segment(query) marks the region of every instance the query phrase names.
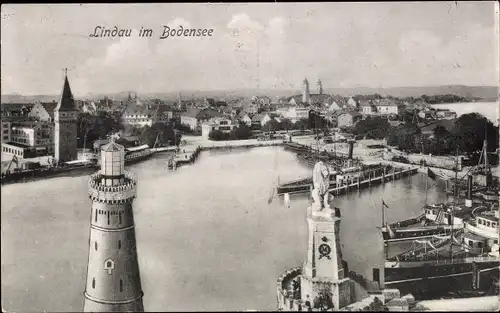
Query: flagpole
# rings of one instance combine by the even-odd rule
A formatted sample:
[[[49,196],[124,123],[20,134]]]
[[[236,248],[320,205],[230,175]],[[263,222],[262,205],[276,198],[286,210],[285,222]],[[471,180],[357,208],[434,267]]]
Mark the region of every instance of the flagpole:
[[[425,206],[427,206],[428,202],[428,177],[427,178],[428,173],[425,178],[426,183],[425,186]]]
[[[382,227],[384,227],[385,221],[385,213],[384,202],[382,198]]]

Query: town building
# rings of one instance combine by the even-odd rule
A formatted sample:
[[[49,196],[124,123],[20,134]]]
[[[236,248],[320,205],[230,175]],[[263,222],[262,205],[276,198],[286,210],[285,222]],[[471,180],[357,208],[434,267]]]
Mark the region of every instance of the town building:
[[[337,127],[349,127],[355,125],[358,121],[362,119],[362,114],[361,114],[357,112],[346,112],[339,114],[337,117]]]
[[[237,128],[238,126],[239,125],[233,123],[231,119],[221,118],[215,118],[210,121],[211,122],[203,123],[201,126],[202,133],[202,137],[207,138],[209,138],[209,135],[211,131],[216,131],[216,130],[220,131],[224,133],[228,133]]]
[[[181,114],[181,123],[189,126],[191,130],[196,131],[201,131],[201,124],[208,122],[214,118],[221,117],[223,116],[216,110],[207,108],[203,109],[195,108],[189,108],[188,111]]]
[[[404,112],[405,108],[405,105],[401,103],[398,103],[388,99],[380,99],[382,100],[377,100],[374,105],[376,106],[377,112],[377,113],[381,114],[385,114],[390,115],[388,114],[400,115]]]
[[[89,196],[92,201],[88,247],[89,250],[83,312],[144,312],[143,295],[139,265],[132,203],[136,196],[137,180],[134,174],[124,171],[125,155],[124,147],[113,142],[111,142],[101,149],[101,170],[90,176],[89,187]]]
[[[277,114],[267,113],[262,113],[260,114],[254,115],[252,118],[252,128],[255,129],[259,129],[263,127],[270,121],[274,119],[275,120],[279,123],[281,120],[278,116]]]
[[[123,124],[138,127],[151,126],[156,123],[166,123],[173,117],[173,113],[170,109],[169,111],[167,106],[161,105],[143,105],[129,104],[125,110],[122,115]]]
[[[250,115],[244,112],[241,112],[238,116],[238,121],[239,121],[245,124],[246,126],[251,127],[252,123],[252,119],[251,119]]]
[[[436,118],[441,119],[453,119],[457,118],[457,116],[456,112],[448,110],[449,109],[439,109],[435,112]]]
[[[302,119],[308,119],[309,115],[309,110],[308,108],[300,107],[290,107],[284,117],[289,119],[294,123]]]
[[[345,108],[352,111],[357,110],[357,104],[356,100],[354,100],[351,96],[347,101]]]
[[[2,144],[11,141],[11,122],[2,118],[1,124],[2,140],[1,139]]]
[[[67,76],[66,74],[65,76],[63,88],[60,99],[54,111],[55,130],[54,137],[54,142],[55,146],[54,151],[54,157],[56,161],[60,163],[77,159],[77,110]]]
[[[20,159],[27,158],[31,158],[49,155],[53,155],[54,151],[53,134],[53,124],[49,122],[31,120],[15,122],[2,121],[2,152],[9,155],[14,155]]]
[[[97,112],[99,111],[97,106],[95,102],[91,100],[92,101],[85,101],[83,102],[80,110],[84,113],[93,115],[98,113]]]
[[[377,108],[375,105],[374,106],[370,100],[360,100],[359,102],[359,106],[361,110],[361,114],[362,113],[366,115],[373,115],[379,113],[377,112]]]
[[[28,113],[28,117],[32,118],[36,120],[50,122],[54,122],[54,111],[57,106],[57,102],[53,101],[54,102],[41,102],[37,101],[34,105],[30,112]]]

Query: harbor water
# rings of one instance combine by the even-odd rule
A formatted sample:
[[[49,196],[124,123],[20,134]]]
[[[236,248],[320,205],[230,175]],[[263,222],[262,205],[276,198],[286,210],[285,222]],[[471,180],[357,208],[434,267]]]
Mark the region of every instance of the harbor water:
[[[307,238],[306,209],[310,201],[308,194],[290,196],[290,207],[284,206],[283,197],[277,198],[269,205],[268,200],[279,179],[281,183],[310,175],[312,170],[299,162],[295,154],[278,147],[202,152],[196,163],[171,172],[165,168],[169,156],[160,155],[126,168],[139,176],[137,198],[134,203],[139,261],[143,287],[145,311],[241,310],[274,310],[276,306],[276,278],[287,269],[301,265],[306,255]],[[12,312],[43,311],[78,311],[82,309],[86,269],[91,204],[87,192],[88,175],[73,177],[64,177],[2,186],[1,225],[2,230],[1,239],[2,301],[3,309]],[[382,198],[389,207],[384,214],[389,222],[419,215],[425,200],[425,176],[420,174],[340,196],[332,201],[332,205],[340,208],[342,213],[341,238],[343,256],[351,269],[371,279],[372,267],[381,267],[383,263],[382,240],[376,227],[381,225],[382,213],[381,208]],[[444,202],[447,198],[442,185],[429,189],[428,202]]]

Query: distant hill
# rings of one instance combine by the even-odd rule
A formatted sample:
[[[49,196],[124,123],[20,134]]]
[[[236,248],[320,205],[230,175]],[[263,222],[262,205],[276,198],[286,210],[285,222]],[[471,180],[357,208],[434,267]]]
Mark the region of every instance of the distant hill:
[[[325,88],[324,92],[328,94],[337,94],[343,96],[364,95],[373,94],[377,93],[383,96],[407,97],[411,96],[416,97],[423,95],[437,95],[452,94],[463,97],[476,97],[484,99],[486,101],[497,101],[499,98],[499,88],[492,86],[473,86],[449,85],[447,86],[407,87],[375,88],[369,87],[333,88]],[[267,89],[256,90],[254,89],[242,89],[238,90],[215,90],[181,91],[182,100],[202,98],[222,98],[229,100],[234,98],[266,95],[272,98],[277,97],[291,96],[300,93],[300,90]],[[50,102],[54,100],[58,101],[59,95],[41,95],[25,96],[17,94],[10,94],[6,95],[1,95],[1,103],[22,103],[33,102],[37,100],[44,102]],[[75,95],[75,99],[102,99],[106,95],[113,99],[123,100],[128,97],[129,91],[105,94],[88,94],[82,97]],[[179,92],[160,92],[145,94],[138,93],[138,98],[155,98],[174,101],[178,100]],[[133,96],[135,92],[131,92]]]
[[[390,95],[396,97],[418,97],[422,95],[440,95],[451,94],[463,97],[478,97],[490,101],[496,101],[499,97],[499,91],[498,87],[492,86],[472,86],[451,85],[447,86],[438,86],[416,87],[403,87],[381,88],[360,87],[358,88],[334,88],[326,89],[325,92],[328,93],[338,94],[344,96],[350,96],[354,94],[364,95],[377,93],[383,96],[387,96]]]

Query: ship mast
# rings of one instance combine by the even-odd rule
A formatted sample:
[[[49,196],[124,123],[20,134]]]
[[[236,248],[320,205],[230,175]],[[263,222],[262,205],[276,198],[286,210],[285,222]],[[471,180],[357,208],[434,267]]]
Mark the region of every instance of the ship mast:
[[[457,201],[458,196],[459,192],[458,189],[459,188],[458,183],[458,165],[459,151],[458,144],[456,149],[455,170],[455,177],[454,200],[451,209],[450,214],[451,212],[451,227],[450,240],[451,238],[450,245],[450,252],[449,250],[450,255],[450,259],[453,260],[453,235],[454,215],[454,206]]]

